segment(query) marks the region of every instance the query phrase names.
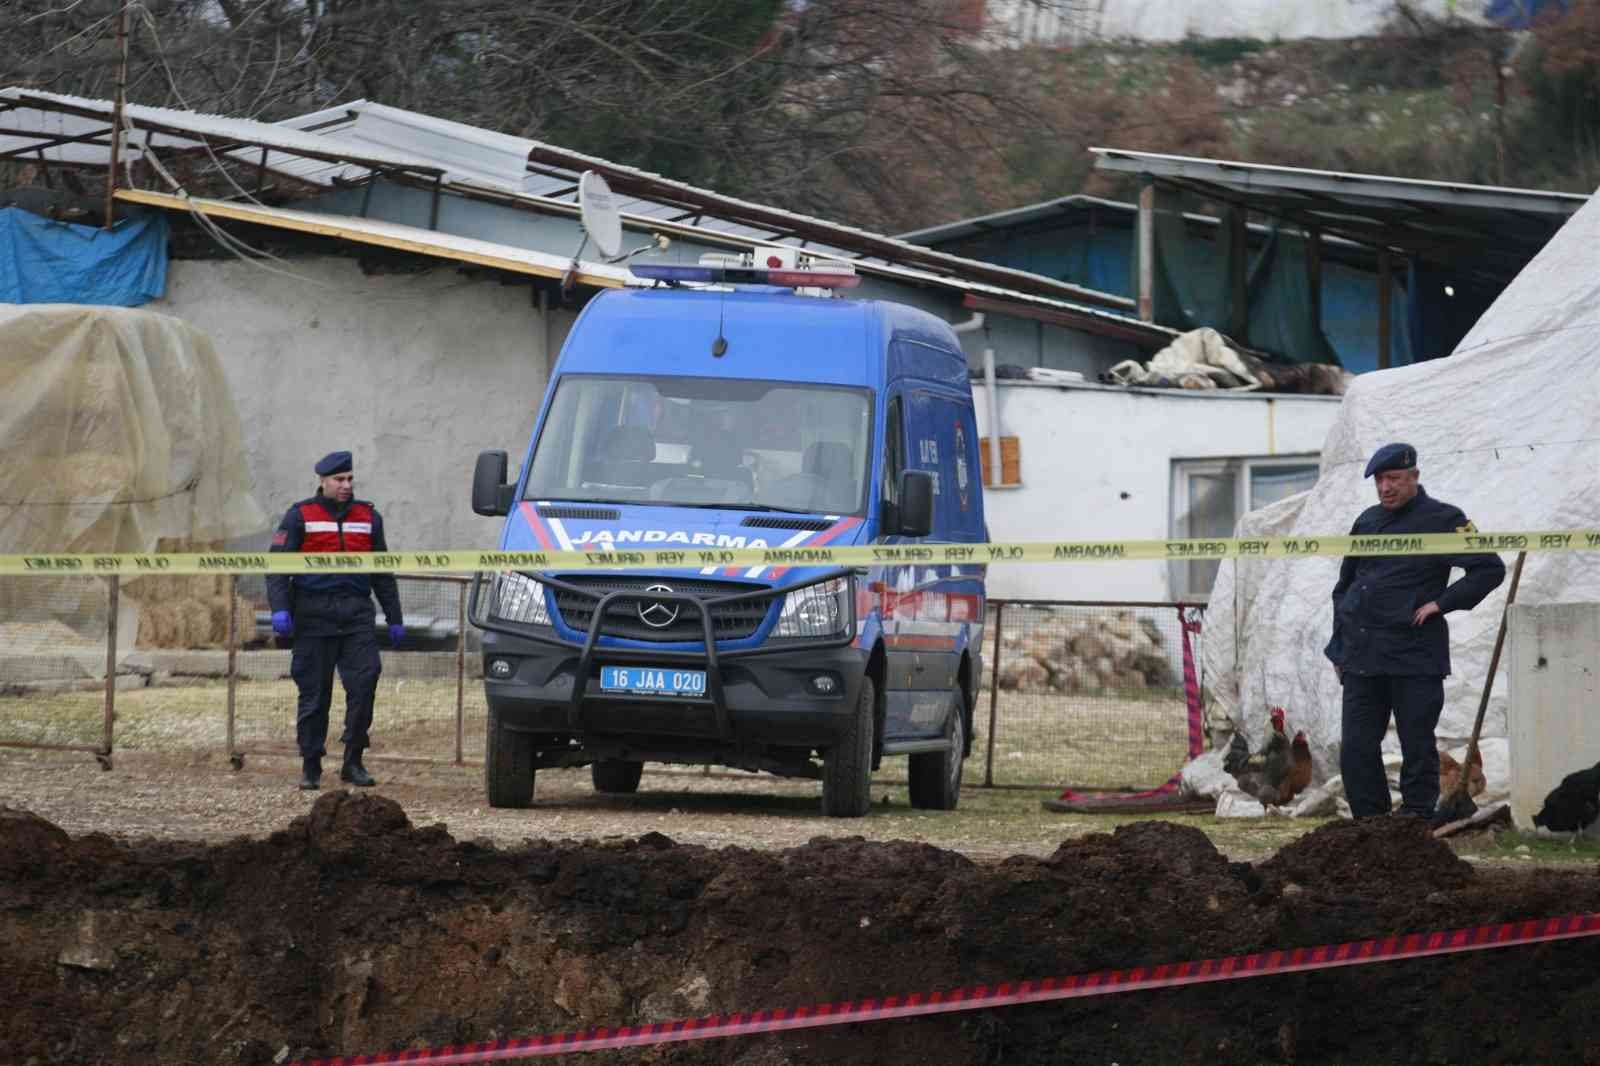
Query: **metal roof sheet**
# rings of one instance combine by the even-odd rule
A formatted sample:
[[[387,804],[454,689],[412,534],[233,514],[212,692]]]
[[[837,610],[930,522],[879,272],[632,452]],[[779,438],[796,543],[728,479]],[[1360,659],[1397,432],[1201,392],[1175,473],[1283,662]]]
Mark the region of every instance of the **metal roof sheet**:
[[[124,106],[123,117],[128,131],[125,143],[129,160],[138,159],[153,139],[156,155],[206,148],[218,153],[244,145],[267,149],[276,161],[278,152],[288,153],[319,174],[337,172],[363,177],[376,167],[427,175],[438,174],[438,167],[427,159],[392,148],[354,146],[308,132],[271,123],[129,103]],[[114,107],[113,102],[15,87],[0,88],[0,156],[29,154],[52,162],[104,166],[109,160],[109,136]],[[260,151],[236,156],[254,164]]]
[[[1563,223],[1590,199],[1586,195],[1551,191],[1498,187],[1195,158],[1093,147],[1098,169],[1150,175],[1156,182],[1254,210],[1373,247],[1392,248],[1456,265],[1467,259],[1479,270],[1512,277],[1537,253]]]

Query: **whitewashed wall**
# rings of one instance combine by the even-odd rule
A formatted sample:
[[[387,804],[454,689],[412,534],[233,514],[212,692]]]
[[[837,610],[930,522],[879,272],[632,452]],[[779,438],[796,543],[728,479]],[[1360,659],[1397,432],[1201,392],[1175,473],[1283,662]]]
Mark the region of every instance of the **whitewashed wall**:
[[[997,388],[1001,434],[1020,439],[1022,488],[988,488],[984,504],[993,540],[1073,540],[1166,538],[1169,532],[1172,462],[1181,459],[1318,454],[1340,407],[1338,398],[1209,393],[1086,385],[1059,387],[1003,382]],[[1171,595],[1167,565],[1152,561],[997,566],[990,571],[990,595],[1011,598],[1165,601]],[[986,386],[973,383],[981,435],[989,435]]]
[[[384,516],[391,546],[418,549],[493,546],[499,524],[470,510],[470,473],[478,450],[501,447],[520,463],[548,377],[547,343],[558,348],[574,315],[552,310],[550,337],[528,287],[465,277],[446,265],[422,276],[364,275],[353,258],[291,259],[286,277],[240,261],[173,261],[165,298],[149,307],[184,319],[205,331],[217,346],[241,417],[254,492],[274,524],[290,503],[315,491],[314,461],[335,448],[354,452],[357,494],[375,501]]]
[[[1557,603],[1536,605],[1512,605],[1508,620],[1508,663],[1510,707],[1507,714],[1510,757],[1510,784],[1513,819],[1519,828],[1532,829],[1532,816],[1540,810],[1544,797],[1568,774],[1600,763],[1600,719],[1592,712],[1600,703],[1600,603]],[[1600,822],[1589,833],[1600,831]]]

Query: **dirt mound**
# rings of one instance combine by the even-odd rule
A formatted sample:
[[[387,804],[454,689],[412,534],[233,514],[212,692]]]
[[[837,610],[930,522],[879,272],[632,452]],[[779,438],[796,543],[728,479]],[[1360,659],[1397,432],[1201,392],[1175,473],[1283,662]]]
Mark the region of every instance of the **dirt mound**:
[[[214,847],[72,836],[25,812],[0,811],[0,1060],[114,1065],[168,1061],[264,1064],[280,1058],[376,1052],[1011,981],[1600,908],[1600,878],[1588,873],[1473,878],[1399,820],[1324,827],[1258,867],[1228,862],[1197,829],[1155,820],[1064,843],[1051,855],[984,864],[923,844],[822,837],[783,851],[684,846],[659,833],[604,842],[532,840],[512,850],[452,838],[442,826],[417,827],[383,795],[329,792],[283,830]],[[945,1064],[1147,1061],[1226,1063],[1352,1063],[1399,1062],[1577,1062],[1600,1041],[1600,943],[1581,942],[1030,1007],[599,1054],[584,1061],[792,1066],[845,1062]]]
[[[1462,888],[1472,880],[1474,870],[1443,841],[1435,838],[1422,819],[1400,816],[1328,823],[1287,846],[1260,866],[1262,874],[1283,884],[1293,884],[1325,891],[1360,891],[1366,894],[1386,896],[1424,896],[1432,892]]]

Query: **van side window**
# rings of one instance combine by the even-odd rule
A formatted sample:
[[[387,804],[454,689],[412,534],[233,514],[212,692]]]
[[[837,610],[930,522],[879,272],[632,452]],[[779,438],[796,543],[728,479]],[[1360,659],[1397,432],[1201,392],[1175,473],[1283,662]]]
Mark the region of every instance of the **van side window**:
[[[886,422],[885,437],[885,457],[882,494],[886,512],[898,507],[898,491],[900,476],[906,466],[901,396],[896,395],[890,400]]]

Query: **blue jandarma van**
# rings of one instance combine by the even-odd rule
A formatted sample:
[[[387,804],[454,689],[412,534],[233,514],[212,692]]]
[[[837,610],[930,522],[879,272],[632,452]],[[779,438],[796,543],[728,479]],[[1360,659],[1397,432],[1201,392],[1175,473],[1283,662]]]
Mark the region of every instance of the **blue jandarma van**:
[[[966,359],[949,325],[928,313],[893,303],[825,298],[857,280],[848,265],[769,271],[706,258],[700,266],[633,266],[657,287],[601,293],[580,314],[559,356],[520,475],[508,485],[506,452],[478,456],[472,502],[478,514],[505,516],[502,551],[748,548],[984,541],[985,524],[976,427]],[[488,710],[485,782],[490,806],[529,807],[538,768],[590,765],[596,790],[636,791],[644,762],[711,764],[821,779],[823,813],[851,818],[867,813],[871,773],[885,755],[908,755],[911,802],[920,808],[955,809],[982,665],[985,595],[983,566],[901,566],[856,569],[746,566],[659,571],[506,572],[479,576],[471,614],[481,629]]]

